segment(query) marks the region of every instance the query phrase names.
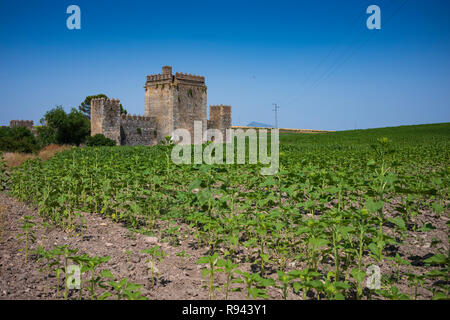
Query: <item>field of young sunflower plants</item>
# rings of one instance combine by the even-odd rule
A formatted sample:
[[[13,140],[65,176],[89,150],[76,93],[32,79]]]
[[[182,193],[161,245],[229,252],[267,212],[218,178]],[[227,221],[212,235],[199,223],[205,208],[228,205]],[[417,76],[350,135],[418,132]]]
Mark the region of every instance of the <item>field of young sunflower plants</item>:
[[[5,173],[2,182],[7,192],[17,200],[37,208],[39,215],[49,224],[56,225],[75,238],[79,233],[78,216],[84,213],[101,215],[136,232],[167,238],[175,248],[181,235],[177,227],[186,226],[189,240],[199,248],[206,248],[193,263],[198,266],[206,285],[197,287],[199,291],[207,290],[209,299],[228,298],[229,294],[240,290],[249,299],[270,299],[274,288],[280,292],[279,298],[306,299],[449,299],[449,240],[450,123],[431,125],[410,126],[317,134],[280,134],[280,170],[273,176],[260,175],[261,164],[205,165],[176,165],[169,159],[172,146],[75,148],[60,153],[48,160],[33,159]],[[141,298],[138,284],[127,284],[127,279],[115,280],[110,271],[97,268],[107,257],[78,256],[69,247],[39,248],[33,251],[37,258],[48,261],[49,270],[53,270],[51,263],[59,264],[58,277],[67,274],[66,266],[72,262],[85,266],[80,270],[91,275],[87,289],[96,299],[95,284],[108,282],[111,292],[103,294],[101,298]],[[24,219],[22,237],[25,260],[32,238],[33,221]],[[156,265],[164,264],[165,252],[156,246],[145,251]],[[183,253],[177,257],[183,261]]]

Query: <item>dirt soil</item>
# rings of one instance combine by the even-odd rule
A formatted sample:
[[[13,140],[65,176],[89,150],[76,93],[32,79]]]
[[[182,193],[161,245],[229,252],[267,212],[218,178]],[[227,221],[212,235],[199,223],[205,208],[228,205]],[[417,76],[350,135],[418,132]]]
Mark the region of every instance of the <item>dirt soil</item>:
[[[4,193],[0,193],[0,299],[62,299],[63,285],[60,285],[59,297],[56,296],[56,276],[50,273],[49,284],[50,288],[48,296],[45,291],[46,284],[44,272],[39,271],[43,264],[36,262],[36,255],[31,254],[26,264],[24,260],[24,253],[19,251],[22,245],[16,238],[21,231],[19,227],[21,217],[28,215],[32,216],[37,224],[35,228],[36,242],[31,245],[31,251],[39,245],[51,250],[55,245],[67,245],[78,250],[78,254],[86,253],[92,256],[111,256],[110,260],[100,266],[99,270],[108,269],[119,279],[128,277],[131,282],[143,285],[142,294],[149,299],[210,299],[206,280],[201,273],[202,266],[195,264],[196,260],[208,253],[208,247],[198,247],[197,241],[188,231],[188,226],[181,226],[180,245],[173,246],[157,237],[151,237],[131,231],[123,225],[108,220],[97,214],[84,214],[85,227],[80,235],[70,234],[56,227],[45,228],[40,226],[42,220],[39,216],[37,210],[15,200]],[[415,233],[406,244],[391,250],[412,261],[413,267],[402,267],[401,271],[408,272],[409,268],[414,268],[414,273],[422,274],[431,270],[423,265],[422,261],[432,255],[439,248],[448,250],[448,237],[446,223],[448,217],[424,213],[423,217],[437,228],[427,233]],[[160,275],[156,286],[152,286],[150,266],[146,259],[150,256],[140,252],[155,245],[159,244],[168,255],[157,267]],[[282,299],[282,290],[271,286],[267,293],[270,299]],[[383,275],[391,275],[397,272],[392,264],[384,263],[380,266]],[[228,299],[246,299],[246,292],[242,286],[242,292],[231,292]],[[412,292],[406,280],[402,280],[398,286],[401,292]],[[420,299],[431,299],[431,294],[427,290],[419,289]],[[253,269],[251,263],[244,262],[239,265],[241,270],[249,272]],[[301,299],[301,294],[296,294],[291,289],[288,294],[288,299]],[[69,290],[69,298],[78,298],[78,290]],[[217,284],[223,288],[224,274],[219,274]],[[442,241],[434,249],[431,244],[433,237]],[[191,256],[183,259],[175,254],[184,251]],[[216,293],[216,299],[224,299],[223,289]],[[289,265],[291,269],[297,269],[302,266],[290,261]],[[89,293],[83,289],[83,299],[89,299]],[[269,277],[276,279],[276,272],[268,272]]]
[[[34,250],[39,244],[45,248],[50,249],[57,245],[67,245],[71,248],[78,248],[78,254],[86,253],[92,256],[111,256],[110,260],[100,266],[99,270],[108,269],[119,279],[127,277],[134,283],[143,284],[142,294],[149,299],[209,299],[209,289],[201,287],[206,284],[206,279],[202,278],[201,267],[194,262],[207,253],[208,248],[198,248],[192,236],[180,241],[180,245],[175,247],[163,242],[154,242],[155,238],[131,231],[120,224],[108,220],[97,214],[84,214],[85,228],[82,235],[77,236],[71,235],[56,227],[46,230],[42,228],[36,228],[36,242],[30,246]],[[40,223],[43,222],[37,211],[0,192],[0,224],[1,228],[0,259],[0,299],[56,299],[56,278],[54,274],[50,276],[49,284],[50,288],[48,297],[45,293],[45,274],[38,271],[41,266],[36,260],[36,255],[30,255],[26,265],[24,259],[24,253],[19,251],[23,246],[16,237],[21,232],[20,225],[20,219],[24,216],[29,215],[34,217],[33,221]],[[141,253],[143,249],[148,249],[158,243],[168,255],[158,267],[160,275],[157,286],[152,287],[150,264],[146,261],[150,255]],[[229,294],[229,299],[246,299],[245,293],[238,292]],[[191,256],[183,260],[175,254],[183,250]],[[270,294],[275,298],[281,298],[281,291],[275,290]],[[78,290],[69,291],[69,297],[78,298]],[[89,299],[89,293],[84,289],[83,298]],[[59,299],[65,287],[60,285]],[[218,299],[224,298],[222,292],[216,294]],[[128,255],[125,251],[132,251]],[[218,283],[223,285],[223,281]]]

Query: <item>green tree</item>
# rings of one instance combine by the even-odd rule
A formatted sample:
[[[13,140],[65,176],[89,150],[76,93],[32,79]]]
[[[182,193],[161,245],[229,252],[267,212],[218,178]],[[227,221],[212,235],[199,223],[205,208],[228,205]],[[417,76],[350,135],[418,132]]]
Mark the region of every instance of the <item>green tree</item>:
[[[39,129],[40,138],[44,145],[51,143],[64,144],[69,144],[78,145],[86,141],[87,138],[90,134],[90,121],[86,118],[82,112],[72,108],[70,113],[67,114],[61,106],[57,106],[57,107],[47,112],[41,120],[41,124],[45,124],[46,128]]]
[[[39,147],[42,148],[53,143],[56,143],[57,139],[56,138],[57,132],[56,128],[47,126],[46,125],[42,125],[42,126],[37,127],[37,132]]]
[[[120,114],[127,114],[127,110],[123,108],[122,104],[120,104]]]
[[[28,128],[24,127],[0,127],[0,150],[8,152],[20,152],[29,153],[34,152],[38,150],[38,144],[36,139],[32,133]]]

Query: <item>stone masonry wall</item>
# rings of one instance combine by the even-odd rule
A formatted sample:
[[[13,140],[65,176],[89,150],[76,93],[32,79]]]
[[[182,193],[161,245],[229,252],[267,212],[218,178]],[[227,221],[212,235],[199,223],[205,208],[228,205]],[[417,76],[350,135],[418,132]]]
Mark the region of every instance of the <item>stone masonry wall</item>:
[[[103,134],[104,136],[113,140],[119,145],[121,141],[120,132],[120,99],[110,99],[100,98],[98,99],[92,99],[91,104],[91,135],[99,134]]]
[[[177,95],[177,103],[175,106],[175,128],[181,128],[186,129],[190,132],[192,141],[193,143],[194,135],[194,121],[202,121],[202,128],[205,130],[207,126],[206,94],[206,87],[201,84],[181,83],[178,84]]]
[[[10,123],[10,127],[25,127],[31,130],[33,127],[34,122],[31,120],[11,120]]]
[[[163,80],[155,80],[154,82],[148,83],[145,88],[145,111],[144,115],[148,117],[155,117],[157,125],[157,138],[159,141],[164,139],[165,136],[171,136],[174,129],[174,102],[175,88],[172,83],[170,74],[170,78],[166,78]]]
[[[231,137],[226,136],[226,129],[231,128],[232,114],[232,110],[231,106],[218,105],[220,106],[210,106],[210,118],[208,122],[208,127],[211,128],[217,129],[221,131],[223,136],[224,142],[228,142],[231,141]]]
[[[91,102],[91,116],[90,120],[91,126],[91,136],[93,136],[97,134],[103,134],[102,124],[103,120],[103,105],[104,101],[102,102],[98,99],[92,99]]]
[[[122,114],[121,117],[121,145],[128,145],[132,146],[143,145],[153,145],[157,143],[156,136],[156,118],[154,117],[139,116],[133,115],[134,116]]]

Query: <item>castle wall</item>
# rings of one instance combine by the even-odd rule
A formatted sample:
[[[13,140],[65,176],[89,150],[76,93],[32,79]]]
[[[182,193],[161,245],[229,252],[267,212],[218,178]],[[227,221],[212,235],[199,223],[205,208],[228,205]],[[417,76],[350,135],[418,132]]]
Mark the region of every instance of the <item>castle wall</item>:
[[[194,121],[201,121],[203,129],[206,129],[207,123],[206,88],[203,83],[194,83],[196,84],[179,82],[177,93],[177,103],[174,108],[175,112],[175,128],[181,128],[189,130],[192,140],[194,133]]]
[[[91,136],[93,136],[97,134],[103,134],[102,124],[103,112],[103,104],[97,99],[92,99],[91,102],[91,115],[90,119],[91,127]]]
[[[34,122],[31,120],[11,120],[10,123],[10,127],[25,127],[31,130],[33,127]]]
[[[104,136],[113,140],[119,145],[121,141],[120,134],[120,99],[110,99],[100,98],[98,99],[91,99],[91,135],[99,134],[103,134]]]
[[[34,125],[34,121],[32,120],[11,120],[10,123],[10,128],[17,127],[24,127],[30,130],[35,137],[37,137],[37,129],[32,125]]]
[[[231,137],[226,136],[226,129],[231,128],[232,114],[231,106],[218,105],[220,106],[210,106],[210,118],[208,122],[208,127],[216,129],[221,131],[225,142],[231,141]]]
[[[154,117],[124,115],[123,113],[120,120],[121,128],[121,145],[128,145],[132,146],[143,145],[152,145],[156,144],[156,118]]]
[[[171,136],[174,129],[174,110],[175,92],[175,88],[172,84],[171,80],[172,76],[169,77],[162,80],[158,79],[157,81],[155,78],[152,82],[148,82],[145,88],[145,111],[144,115],[148,117],[155,117],[158,125],[157,128],[157,140],[163,140],[165,136]]]

